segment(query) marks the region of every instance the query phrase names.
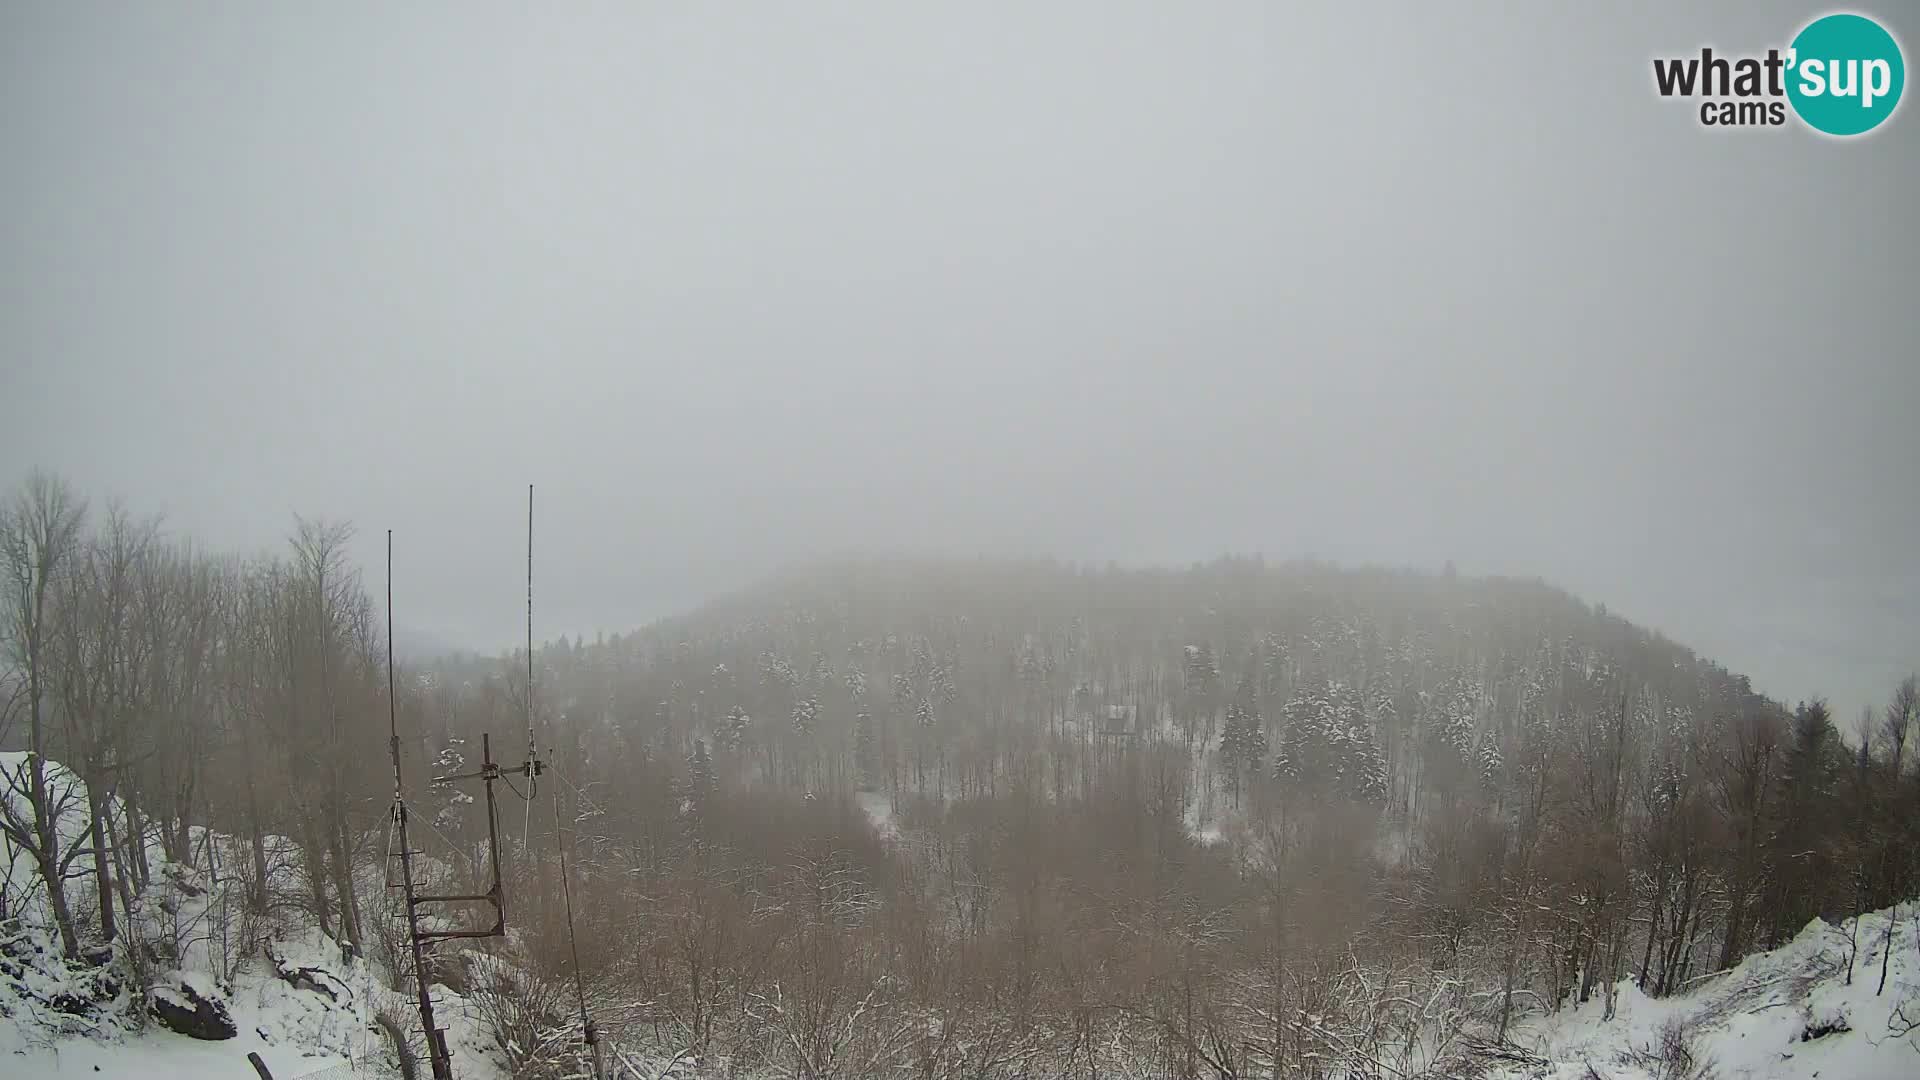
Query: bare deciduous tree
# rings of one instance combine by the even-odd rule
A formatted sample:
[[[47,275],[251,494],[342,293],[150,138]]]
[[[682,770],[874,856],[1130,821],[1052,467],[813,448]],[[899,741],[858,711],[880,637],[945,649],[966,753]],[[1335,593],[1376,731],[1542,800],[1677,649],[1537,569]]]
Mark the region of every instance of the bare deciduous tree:
[[[54,767],[48,757],[54,725],[50,714],[54,642],[60,628],[53,608],[78,549],[85,508],[63,482],[46,473],[33,473],[0,514],[0,569],[5,572],[6,640],[22,689],[17,696],[28,722],[27,758],[7,772],[0,824],[10,842],[34,858],[65,953],[78,955],[78,938],[67,898],[67,869],[85,848],[86,837],[63,838],[60,831],[78,797],[72,774]]]

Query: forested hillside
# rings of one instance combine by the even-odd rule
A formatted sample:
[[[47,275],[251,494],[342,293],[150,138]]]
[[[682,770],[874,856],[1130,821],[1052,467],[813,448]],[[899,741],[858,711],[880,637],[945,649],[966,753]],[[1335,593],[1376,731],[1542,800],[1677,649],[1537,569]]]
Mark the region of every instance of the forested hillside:
[[[1684,648],[1541,583],[1228,559],[1180,571],[1095,570],[1054,564],[874,562],[813,566],[627,636],[546,646],[538,656],[540,736],[587,797],[598,964],[669,999],[723,981],[710,1007],[743,1012],[780,965],[830,956],[839,993],[883,984],[925,1002],[969,1001],[1014,1026],[1038,1017],[1091,1041],[1126,1016],[1151,1017],[1163,1051],[1221,1064],[1345,1054],[1346,1037],[1301,1019],[1357,1007],[1351,995],[1387,995],[1396,970],[1426,987],[1439,971],[1459,980],[1422,1007],[1460,1009],[1497,1041],[1516,1012],[1609,994],[1623,976],[1658,996],[1793,936],[1816,914],[1838,921],[1911,893],[1916,839],[1898,807],[1920,807],[1920,778],[1903,749],[1917,717],[1911,687],[1847,741],[1817,701],[1790,711]],[[428,750],[470,746],[478,727],[511,728],[517,696],[511,665],[447,665],[422,678]],[[891,849],[874,848],[856,806],[899,838]],[[812,917],[766,898],[799,894],[825,906]],[[1376,1036],[1437,1017],[1356,1022]]]
[[[1920,715],[1912,680],[1883,712],[1841,727],[1816,700],[1789,710],[1681,646],[1539,582],[1230,558],[1181,570],[1099,569],[1052,563],[855,561],[801,567],[680,617],[597,641],[557,639],[534,653],[530,736],[526,656],[450,659],[396,673],[407,794],[441,875],[470,883],[485,875],[486,808],[466,788],[429,779],[471,768],[488,733],[496,761],[519,762],[529,737],[552,768],[506,793],[499,813],[513,937],[502,944],[438,945],[437,976],[471,990],[482,951],[506,956],[528,976],[492,994],[502,1050],[522,1076],[561,1067],[575,967],[564,914],[571,904],[588,1009],[617,1044],[661,1062],[807,1076],[918,1075],[1412,1075],[1496,1064],[1519,1017],[1597,1000],[1608,1014],[1625,979],[1664,997],[1825,920],[1893,907],[1866,932],[1891,938],[1919,868],[1920,770],[1905,749]],[[181,868],[206,864],[222,835],[248,912],[314,927],[395,974],[395,920],[381,883],[392,842],[382,613],[344,553],[345,528],[302,522],[284,556],[215,558],[121,512],[94,512],[44,476],[11,499],[4,522],[8,745],[32,750],[8,770],[5,835],[15,857],[0,915],[44,909],[71,961],[104,963],[152,879],[146,838]],[[75,812],[89,823],[68,835],[40,825]]]

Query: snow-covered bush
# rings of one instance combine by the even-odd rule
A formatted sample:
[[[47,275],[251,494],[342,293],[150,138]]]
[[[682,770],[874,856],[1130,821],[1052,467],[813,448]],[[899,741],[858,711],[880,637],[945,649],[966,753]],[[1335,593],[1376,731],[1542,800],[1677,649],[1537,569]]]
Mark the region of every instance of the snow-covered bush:
[[[579,1038],[570,1007],[570,989],[566,984],[539,976],[520,956],[511,958],[480,952],[464,953],[470,983],[465,1002],[476,1014],[481,1028],[504,1057],[514,1077],[528,1079],[572,1075]]]
[[[1661,1027],[1656,1041],[1644,1046],[1629,1049],[1621,1054],[1621,1063],[1639,1068],[1653,1080],[1716,1080],[1717,1069],[1710,1056],[1700,1047],[1698,1038],[1689,1032],[1688,1025],[1678,1019],[1670,1020]]]

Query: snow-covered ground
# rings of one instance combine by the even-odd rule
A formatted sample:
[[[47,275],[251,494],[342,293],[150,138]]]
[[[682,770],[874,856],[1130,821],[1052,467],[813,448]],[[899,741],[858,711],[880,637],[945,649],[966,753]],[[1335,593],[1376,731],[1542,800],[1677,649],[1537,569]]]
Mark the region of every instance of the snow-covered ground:
[[[69,1076],[148,1078],[152,1080],[189,1080],[251,1077],[255,1074],[245,1054],[258,1051],[276,1079],[293,1078],[350,1066],[346,1058],[311,1056],[293,1048],[271,1046],[243,1033],[242,1037],[222,1042],[201,1042],[176,1036],[115,1042],[76,1040],[61,1043],[57,1048],[27,1051],[4,1058],[6,1075],[22,1077]]]
[[[173,1080],[255,1077],[246,1055],[258,1052],[277,1080],[302,1077],[399,1076],[385,1036],[372,1026],[372,1013],[386,1007],[418,1027],[407,998],[383,986],[359,963],[343,966],[331,944],[316,933],[303,942],[275,942],[273,953],[287,965],[312,972],[312,986],[291,985],[266,958],[251,963],[222,991],[203,973],[186,973],[202,992],[218,995],[239,1031],[233,1039],[204,1041],[177,1034],[151,1023],[143,1032],[104,1029],[90,1035],[54,1036],[29,1012],[0,1023],[0,1076],[38,1077],[62,1075]],[[463,999],[442,987],[436,989],[440,1023],[446,1028],[457,1076],[486,1080],[507,1075],[486,1048],[476,1020]]]
[[[897,826],[895,822],[891,797],[886,792],[863,791],[856,793],[856,801],[882,838],[891,838],[897,835]]]
[[[1573,1080],[1708,1080],[1915,1080],[1920,1074],[1920,905],[1907,904],[1861,918],[1850,983],[1847,962],[1854,927],[1813,922],[1794,940],[1776,951],[1751,956],[1729,971],[1698,981],[1687,993],[1657,1000],[1644,996],[1628,980],[1619,986],[1614,1019],[1603,1019],[1604,1004],[1599,994],[1589,1004],[1524,1023],[1514,1039],[1549,1060],[1549,1066],[1516,1068],[1502,1076]],[[1669,1024],[1690,1042],[1698,1072],[1663,1071],[1657,1055]],[[1879,990],[1881,963],[1890,925],[1892,953],[1884,992]]]
[[[154,877],[137,904],[138,938],[153,957],[138,971],[149,997],[192,1006],[182,992],[216,1003],[233,1025],[234,1037],[207,1041],[174,1033],[147,1015],[127,981],[124,952],[105,963],[62,960],[49,909],[30,856],[0,839],[15,920],[0,923],[0,1078],[56,1076],[187,1078],[255,1077],[246,1055],[257,1051],[278,1080],[313,1075],[327,1077],[398,1075],[389,1039],[372,1022],[385,1009],[418,1030],[406,996],[369,963],[345,958],[335,942],[308,928],[264,925],[245,930],[240,882],[170,863],[159,843],[147,846]],[[459,1076],[485,1080],[506,1075],[489,1049],[474,1009],[443,986],[435,994]],[[87,820],[86,786],[65,768],[47,763],[63,849],[82,839]],[[90,925],[98,908],[90,875],[75,875],[66,886],[76,922]],[[0,769],[24,777],[25,753],[0,753]],[[232,849],[226,837],[207,837],[196,827],[192,842]],[[25,800],[13,797],[15,813],[29,813]],[[287,841],[268,838],[277,856]],[[242,939],[258,943],[243,955]],[[228,865],[237,862],[237,851],[227,850]]]

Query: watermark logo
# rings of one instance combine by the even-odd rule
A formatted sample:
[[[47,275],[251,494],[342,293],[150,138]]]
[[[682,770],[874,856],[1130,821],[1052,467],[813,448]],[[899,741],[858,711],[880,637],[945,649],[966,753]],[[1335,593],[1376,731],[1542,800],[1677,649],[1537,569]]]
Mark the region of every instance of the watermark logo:
[[[1904,60],[1898,44],[1887,30],[1871,19],[1855,14],[1832,14],[1813,21],[1794,38],[1788,55],[1796,77],[1788,81],[1788,98],[1799,117],[1812,128],[1830,135],[1851,136],[1869,132],[1887,119],[1898,105],[1904,86]]]
[[[1803,27],[1786,48],[1771,48],[1763,55],[1723,56],[1707,46],[1696,56],[1654,59],[1654,85],[1662,98],[1699,99],[1698,122],[1707,127],[1777,127],[1785,125],[1790,111],[1809,127],[1826,135],[1845,137],[1863,134],[1880,126],[1898,106],[1904,87],[1904,57],[1892,34],[1871,18],[1849,12],[1822,16]]]

